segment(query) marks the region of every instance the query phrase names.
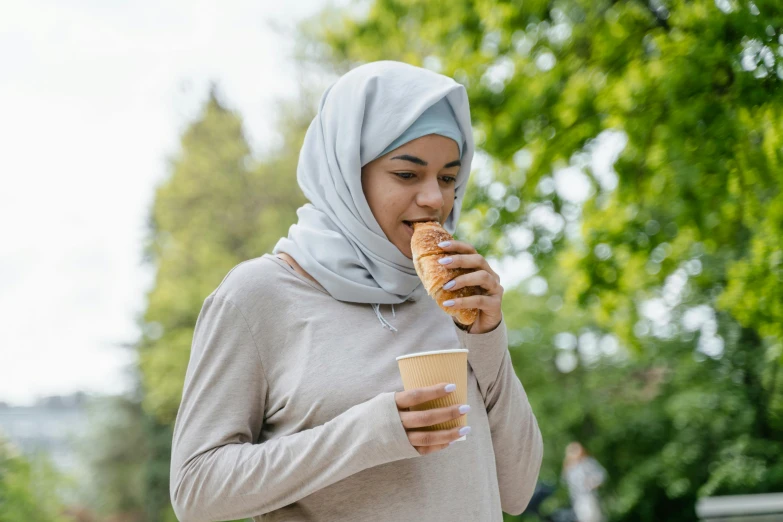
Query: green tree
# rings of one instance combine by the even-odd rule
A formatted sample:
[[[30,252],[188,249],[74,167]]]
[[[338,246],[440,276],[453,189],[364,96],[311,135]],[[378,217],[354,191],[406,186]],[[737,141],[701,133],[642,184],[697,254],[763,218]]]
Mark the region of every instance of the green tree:
[[[269,251],[296,219],[295,210],[305,202],[295,178],[298,144],[290,142],[303,139],[303,116],[291,112],[282,129],[287,138],[285,147],[260,163],[253,156],[243,134],[241,118],[222,104],[213,90],[199,119],[188,128],[182,137],[182,150],[171,163],[171,176],[158,187],[150,216],[147,258],[157,269],[155,284],[148,296],[148,305],[141,323],[145,334],[140,346],[145,408],[165,424],[172,425],[181,395],[195,322],[204,300],[231,268],[242,261],[260,256]]]
[[[772,0],[740,3],[733,0],[613,1],[564,0],[428,2],[424,0],[375,0],[360,11],[332,11],[303,25],[302,54],[339,72],[369,60],[396,59],[425,66],[453,77],[468,88],[479,155],[459,233],[488,256],[533,260],[538,274],[506,294],[504,309],[510,322],[513,358],[540,420],[547,446],[542,479],[557,481],[564,445],[574,437],[584,443],[610,471],[603,495],[613,521],[693,520],[695,499],[705,495],[773,491],[783,489],[783,378],[778,376],[783,359],[783,138],[783,58],[783,13]],[[612,143],[622,150],[615,162],[605,159]]]
[[[119,517],[129,522],[148,520],[145,513],[147,493],[145,475],[146,467],[150,461],[150,442],[146,425],[150,422],[143,411],[139,400],[130,396],[102,396],[92,399],[88,405],[88,431],[77,442],[78,454],[89,474],[80,486],[85,505],[90,506],[93,512],[103,520]]]
[[[42,456],[29,459],[19,454],[9,441],[0,435],[0,522],[66,522],[71,519],[65,516],[60,498],[60,491],[65,479],[52,465],[47,458]]]
[[[143,334],[137,346],[140,355],[146,448],[149,453],[144,475],[148,520],[175,521],[169,502],[169,470],[172,429],[181,397],[195,323],[204,300],[217,286],[234,265],[267,253],[296,220],[296,209],[306,201],[295,180],[299,149],[313,114],[314,97],[306,91],[295,99],[280,104],[277,127],[283,145],[265,151],[260,158],[253,154],[244,136],[240,115],[226,108],[213,88],[200,116],[184,132],[180,150],[170,164],[170,176],[158,187],[150,213],[146,259],[156,270],[155,284],[148,295],[146,311],[138,321]]]

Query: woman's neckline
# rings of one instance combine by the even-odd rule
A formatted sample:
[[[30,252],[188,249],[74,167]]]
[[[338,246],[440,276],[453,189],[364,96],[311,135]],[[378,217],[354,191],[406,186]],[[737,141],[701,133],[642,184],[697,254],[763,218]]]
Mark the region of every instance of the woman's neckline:
[[[261,258],[268,258],[302,281],[314,288],[330,296],[329,292],[319,283],[308,278],[299,272],[283,258],[279,257],[275,254],[265,253]],[[395,306],[401,306],[405,304],[412,304],[416,302],[408,298],[407,300],[400,303],[395,304]]]
[[[262,256],[268,258],[279,265],[298,278],[312,287],[324,293],[329,294],[321,284],[305,276],[299,272],[283,258],[276,256],[278,255],[266,253]]]

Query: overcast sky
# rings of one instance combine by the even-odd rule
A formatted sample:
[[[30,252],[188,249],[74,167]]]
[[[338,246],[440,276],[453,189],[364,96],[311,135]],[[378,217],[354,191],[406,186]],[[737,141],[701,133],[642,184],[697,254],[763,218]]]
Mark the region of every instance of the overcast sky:
[[[141,255],[145,221],[156,184],[167,174],[165,159],[177,150],[180,133],[201,107],[211,80],[217,80],[226,101],[243,115],[250,141],[258,147],[272,140],[273,103],[296,89],[293,67],[288,56],[293,41],[268,29],[269,19],[288,25],[326,5],[324,0],[299,0],[295,2],[171,0],[129,2],[32,0],[5,4],[0,22],[0,341],[0,401],[26,405],[41,396],[81,390],[114,393],[126,390],[129,383],[122,370],[131,360],[131,353],[115,346],[137,339],[134,317],[142,312],[152,275],[142,270]]]
[[[167,176],[166,158],[177,152],[180,135],[204,103],[211,80],[217,82],[223,100],[242,114],[250,143],[257,151],[274,143],[275,102],[296,92],[297,86],[291,55],[294,23],[325,8],[327,0],[267,1],[162,0],[124,3],[95,0],[75,0],[65,4],[52,0],[7,3],[0,18],[0,335],[0,401],[26,405],[43,396],[78,391],[119,393],[131,385],[124,371],[133,360],[133,351],[118,347],[139,338],[134,319],[143,312],[145,296],[155,275],[140,264],[146,223],[156,185]],[[624,145],[622,134],[605,132],[589,156],[598,184],[611,189],[617,182],[611,166]],[[566,200],[583,201],[590,191],[581,164],[543,179]],[[537,272],[530,253],[490,262],[508,289]],[[563,226],[543,208],[529,214],[535,227]],[[525,249],[533,235],[523,226],[510,240]],[[500,197],[506,193],[500,184],[488,191]],[[545,292],[544,279],[533,277],[531,282]],[[472,167],[481,173],[482,155],[478,154]],[[281,32],[270,29],[269,21],[290,29]],[[332,5],[349,6],[350,0],[331,0]],[[530,161],[519,151],[520,168]]]

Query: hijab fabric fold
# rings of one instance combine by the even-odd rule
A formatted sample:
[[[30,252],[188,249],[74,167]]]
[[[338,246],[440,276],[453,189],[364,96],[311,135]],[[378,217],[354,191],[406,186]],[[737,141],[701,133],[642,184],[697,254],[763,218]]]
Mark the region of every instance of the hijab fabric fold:
[[[398,304],[408,300],[415,301],[427,295],[411,261],[387,238],[372,214],[363,192],[361,182],[361,168],[371,161],[408,141],[403,135],[422,114],[442,100],[446,101],[458,126],[463,141],[460,145],[462,165],[457,175],[455,206],[443,225],[449,233],[454,234],[468,180],[474,150],[468,98],[464,87],[447,76],[401,62],[379,61],[362,65],[346,73],[328,88],[321,97],[317,113],[307,131],[300,154],[296,179],[308,202],[297,210],[298,222],[290,227],[288,237],[280,238],[272,253],[286,252],[335,299],[346,302],[371,304],[382,326],[397,331],[380,313],[380,304]],[[394,141],[402,137],[402,143]]]

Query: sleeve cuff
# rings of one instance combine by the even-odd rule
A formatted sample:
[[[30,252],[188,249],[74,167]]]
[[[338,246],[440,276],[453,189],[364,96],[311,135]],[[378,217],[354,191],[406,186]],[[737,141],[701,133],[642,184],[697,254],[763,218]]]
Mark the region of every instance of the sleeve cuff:
[[[501,315],[501,321],[496,328],[489,332],[478,334],[471,334],[454,325],[461,347],[468,349],[468,360],[473,370],[477,380],[483,390],[487,390],[497,378],[502,363],[508,351],[508,344],[507,329],[504,315]]]
[[[379,451],[386,453],[388,462],[422,456],[411,444],[400,420],[395,398],[395,392],[384,392],[368,402],[372,404],[369,410],[374,417],[372,429],[376,430]]]

